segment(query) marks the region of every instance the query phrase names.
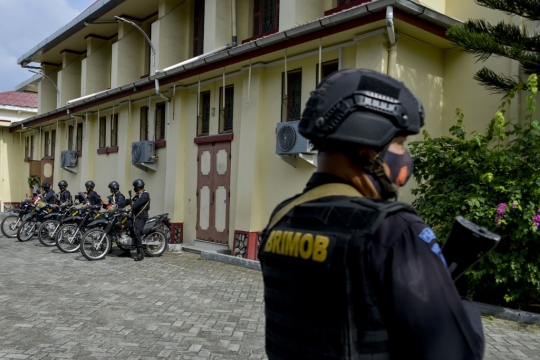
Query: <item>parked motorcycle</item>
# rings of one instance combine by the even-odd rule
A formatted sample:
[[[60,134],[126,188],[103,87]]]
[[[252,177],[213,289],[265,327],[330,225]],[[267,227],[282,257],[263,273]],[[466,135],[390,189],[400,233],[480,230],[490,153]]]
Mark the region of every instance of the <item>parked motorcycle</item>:
[[[71,212],[70,216],[68,216],[61,221],[62,226],[57,231],[55,239],[58,249],[65,253],[73,253],[78,251],[80,247],[80,243],[82,235],[94,220],[96,220],[104,214],[100,213],[101,205],[91,205],[85,200],[83,205],[76,208]]]
[[[23,221],[17,232],[17,239],[22,242],[30,240],[40,226],[43,221],[43,218],[49,214],[53,211],[52,205],[40,198],[33,206],[33,209],[25,215],[24,215],[22,219]]]
[[[23,221],[22,218],[29,212],[33,209],[33,205],[40,199],[39,195],[32,198],[28,198],[28,195],[25,200],[20,203],[20,208],[16,209],[10,210],[10,214],[8,215],[2,220],[0,228],[2,233],[5,237],[12,238],[17,237],[17,233]]]
[[[89,224],[89,226],[95,226],[102,225],[103,228],[94,227],[84,233],[82,237],[80,250],[84,257],[89,260],[98,260],[103,259],[110,250],[113,240],[120,249],[133,249],[135,246],[132,222],[132,213],[130,210],[118,209],[114,209],[111,214],[107,219],[99,219]],[[143,229],[142,238],[143,249],[146,255],[150,257],[161,256],[165,250],[167,243],[167,236],[163,230],[159,229],[164,218],[168,219],[168,214],[164,214],[148,219]]]
[[[71,205],[62,205],[58,207],[58,212],[53,212],[45,216],[43,219],[44,220],[38,230],[38,239],[42,245],[49,247],[56,246],[56,238],[57,230],[62,226],[62,221],[73,213]]]

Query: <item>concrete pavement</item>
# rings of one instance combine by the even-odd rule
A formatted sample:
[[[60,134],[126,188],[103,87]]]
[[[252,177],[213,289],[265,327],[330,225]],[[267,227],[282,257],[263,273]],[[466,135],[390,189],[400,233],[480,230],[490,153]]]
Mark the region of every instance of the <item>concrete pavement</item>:
[[[264,341],[263,289],[261,275],[258,271],[214,261],[201,259],[199,255],[185,252],[167,252],[160,258],[146,258],[141,262],[109,255],[104,261],[90,262],[78,253],[65,255],[55,248],[45,248],[35,239],[25,243],[0,237],[0,359],[85,359],[108,358],[131,359],[265,359]],[[538,326],[485,317],[484,322],[487,343],[485,359],[540,359],[540,330]]]

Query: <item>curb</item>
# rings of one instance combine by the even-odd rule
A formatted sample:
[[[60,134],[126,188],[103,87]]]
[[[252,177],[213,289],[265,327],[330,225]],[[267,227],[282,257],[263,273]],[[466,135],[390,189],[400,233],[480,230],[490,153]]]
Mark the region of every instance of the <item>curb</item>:
[[[261,271],[261,267],[259,262],[257,261],[226,255],[220,253],[214,252],[201,251],[200,254],[201,258],[209,260],[216,261],[228,264],[233,265],[244,267],[253,270]]]
[[[482,316],[491,316],[502,319],[529,324],[533,324],[540,325],[540,314],[523,311],[477,302],[473,302],[480,312]],[[201,258],[247,268],[252,270],[261,271],[261,264],[257,261],[221,254],[216,252],[200,251]]]
[[[507,308],[478,302],[474,302],[474,303],[480,311],[481,315],[486,316],[493,316],[497,318],[530,324],[540,325],[540,314],[533,313],[524,311]]]

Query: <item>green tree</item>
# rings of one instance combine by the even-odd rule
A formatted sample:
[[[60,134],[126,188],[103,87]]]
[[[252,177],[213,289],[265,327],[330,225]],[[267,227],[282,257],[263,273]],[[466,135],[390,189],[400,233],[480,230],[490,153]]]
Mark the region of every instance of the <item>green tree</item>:
[[[540,302],[540,160],[540,128],[538,120],[533,118],[535,113],[538,84],[536,75],[530,75],[527,84],[528,92],[526,114],[522,125],[505,119],[505,110],[516,94],[516,89],[511,90],[489,125],[485,134],[475,132],[467,134],[463,125],[464,115],[458,110],[457,124],[450,128],[450,135],[433,139],[424,131],[424,141],[410,143],[410,151],[415,160],[415,179],[419,185],[412,193],[417,197],[412,205],[437,234],[440,240],[448,234],[455,217],[460,215],[500,235],[502,239],[497,248],[466,273],[464,281],[468,294],[476,300],[499,304],[509,303],[518,307]]]
[[[465,49],[464,50],[475,55],[479,61],[484,61],[493,56],[505,57],[519,61],[522,70],[525,75],[540,74],[540,36],[536,32],[530,33],[525,26],[506,23],[502,21],[493,25],[482,19],[471,19],[463,24],[458,24],[449,29],[447,33],[451,40]],[[540,0],[475,0],[476,4],[492,9],[501,11],[505,13],[517,15],[524,19],[535,21],[540,20]],[[498,74],[486,67],[484,67],[475,74],[474,78],[490,90],[507,95],[515,88],[525,89],[526,85],[522,79],[509,77],[503,74]]]

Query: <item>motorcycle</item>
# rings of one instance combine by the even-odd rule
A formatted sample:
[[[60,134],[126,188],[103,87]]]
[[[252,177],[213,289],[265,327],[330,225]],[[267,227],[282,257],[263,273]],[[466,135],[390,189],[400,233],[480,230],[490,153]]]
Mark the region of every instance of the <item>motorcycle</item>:
[[[109,211],[111,215],[107,218],[99,219],[89,224],[94,227],[87,231],[82,235],[80,251],[87,260],[98,260],[103,259],[110,250],[113,242],[122,250],[135,248],[132,215],[131,210],[112,208]],[[166,249],[167,241],[167,236],[164,231],[159,228],[166,218],[168,222],[168,214],[163,214],[148,219],[145,224],[142,234],[142,238],[143,250],[148,257],[152,257],[161,256]],[[96,227],[100,224],[101,228]]]
[[[27,197],[25,200],[20,203],[20,208],[11,210],[11,214],[6,216],[2,221],[0,227],[1,231],[4,236],[9,238],[13,238],[17,237],[17,233],[23,221],[23,217],[33,209],[33,205],[41,198],[39,196],[35,196],[35,197],[31,199]]]
[[[53,211],[52,205],[40,198],[33,206],[33,209],[25,215],[23,216],[22,221],[23,221],[19,228],[17,232],[17,239],[22,242],[26,242],[32,238],[43,221],[44,217],[49,214]]]
[[[80,247],[82,234],[84,233],[93,221],[104,215],[100,213],[101,205],[91,205],[81,192],[79,194],[79,198],[82,202],[81,206],[76,207],[71,211],[70,215],[65,217],[61,222],[61,226],[57,231],[55,238],[56,244],[59,250],[65,253],[73,253],[78,251]]]
[[[43,222],[40,226],[38,230],[38,239],[42,245],[49,247],[56,246],[56,234],[58,230],[62,224],[62,222],[66,217],[71,216],[72,212],[71,209],[73,205],[60,205],[58,208],[58,212],[53,212],[47,215],[43,218]]]

